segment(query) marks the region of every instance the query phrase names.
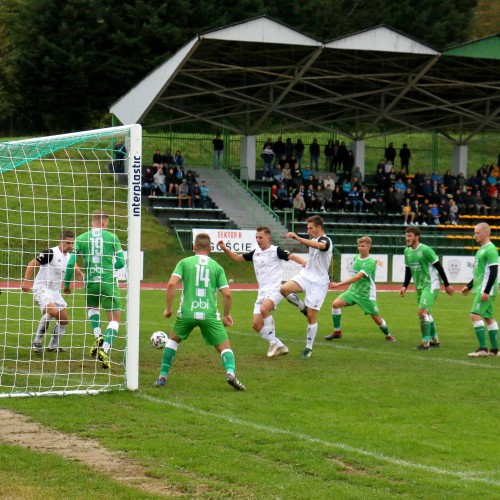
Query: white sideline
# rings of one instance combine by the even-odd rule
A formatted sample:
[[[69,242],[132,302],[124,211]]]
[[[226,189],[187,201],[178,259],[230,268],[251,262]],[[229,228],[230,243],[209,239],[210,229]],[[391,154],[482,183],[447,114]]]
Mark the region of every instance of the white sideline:
[[[487,475],[487,472],[472,472],[454,471],[400,459],[379,453],[350,446],[340,442],[332,442],[317,438],[304,434],[247,421],[222,414],[199,409],[185,404],[162,399],[142,393],[133,393],[141,398],[157,404],[162,404],[188,411],[194,414],[201,415],[225,421],[234,424],[265,432],[268,436],[274,434],[279,434],[288,436],[301,441],[305,441],[331,448],[335,448],[352,453],[373,458],[380,461],[395,465],[441,475],[450,476],[462,480],[478,482],[496,486],[500,486],[500,480],[491,479],[487,477],[478,477],[481,475]]]

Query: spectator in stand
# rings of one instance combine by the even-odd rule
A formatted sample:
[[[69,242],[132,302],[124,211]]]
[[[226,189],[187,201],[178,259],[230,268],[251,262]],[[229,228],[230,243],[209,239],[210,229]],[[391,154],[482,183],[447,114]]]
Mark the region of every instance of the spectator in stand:
[[[425,179],[425,180],[421,190],[424,197],[428,197],[429,199],[432,197],[433,193],[433,186],[432,182],[430,178]]]
[[[422,190],[424,182],[425,182],[425,176],[419,171],[417,171],[414,176],[413,183],[415,187],[415,190],[417,194],[423,194]]]
[[[387,209],[386,204],[382,196],[379,196],[374,204],[372,205],[373,211],[376,215],[381,217],[386,215],[387,213]]]
[[[423,224],[424,220],[424,219],[420,203],[419,202],[418,198],[416,198],[410,202],[410,211],[414,213],[415,213],[415,217],[414,222],[415,225],[419,225]]]
[[[453,199],[452,198],[449,202],[449,219],[452,225],[456,225],[458,224],[459,216],[459,209],[457,205]]]
[[[362,212],[363,208],[363,202],[361,198],[360,193],[358,190],[356,185],[354,185],[348,195],[348,197],[351,207],[352,212]]]
[[[466,206],[466,214],[471,215],[475,213],[475,206],[474,197],[472,193],[472,191],[466,190],[463,194],[463,199]]]
[[[214,161],[213,165],[215,169],[221,168],[222,164],[223,156],[224,143],[222,138],[220,132],[217,132],[215,137],[212,141],[214,153]]]
[[[492,215],[498,215],[500,205],[498,197],[499,195],[498,189],[495,194],[490,197],[489,204],[490,209],[489,214]]]
[[[407,180],[407,173],[405,168],[403,167],[401,167],[399,172],[397,174],[397,178],[399,178],[403,181],[402,182],[406,184]]]
[[[282,210],[290,208],[291,204],[290,203],[289,194],[287,189],[284,183],[280,183],[280,184],[277,190],[277,205],[278,209]]]
[[[313,176],[313,172],[310,165],[306,165],[306,166],[304,169],[303,168],[301,173],[302,177],[302,182],[305,186],[309,181],[310,177]]]
[[[181,207],[184,200],[187,200],[188,206],[188,208],[191,208],[191,200],[190,189],[187,183],[187,179],[182,179],[180,186],[179,184],[178,193],[178,207]]]
[[[381,168],[383,171],[385,168],[385,162],[383,158],[379,160],[379,162],[376,167],[375,169],[378,173],[378,169]]]
[[[409,174],[410,172],[409,168],[409,164],[411,156],[411,152],[406,143],[404,143],[401,150],[400,149],[399,155],[401,162],[401,167],[403,167],[406,169],[406,173]]]
[[[343,162],[344,168],[344,175],[350,178],[353,174],[353,170],[355,162],[355,159],[352,150],[349,150],[346,157]]]
[[[303,181],[302,176],[302,171],[299,163],[297,162],[292,169],[292,173],[293,183],[296,188],[299,188],[302,184]]]
[[[460,189],[461,188],[457,188],[454,193],[453,196],[453,200],[455,203],[458,209],[459,213],[465,214],[467,209],[464,196]]]
[[[310,162],[311,168],[317,172],[319,171],[320,145],[319,147],[318,140],[314,138],[312,143],[311,143],[309,148],[310,156]]]
[[[396,152],[392,142],[390,142],[385,150],[384,154],[386,163],[390,162],[391,166],[395,164]]]
[[[457,183],[457,178],[452,173],[450,169],[447,169],[443,177],[443,184],[447,189],[450,193],[455,191]]]
[[[284,177],[282,169],[280,164],[279,163],[275,165],[273,172],[273,179],[277,184],[275,185],[277,185],[284,180]]]
[[[278,205],[278,194],[277,196],[278,187],[276,183],[273,183],[271,187],[270,196],[270,207],[272,210],[276,210],[279,208]]]
[[[330,185],[328,185],[324,188],[323,193],[323,198],[324,196],[323,203],[324,208],[327,212],[333,209],[333,191]]]
[[[171,168],[169,167],[173,165],[173,160],[174,158],[171,152],[171,148],[167,148],[165,152],[162,156],[161,161],[163,168]]]
[[[432,223],[430,211],[430,207],[429,200],[428,198],[424,198],[424,202],[420,205],[420,211],[422,215],[422,220],[421,224],[425,226]]]
[[[341,188],[338,184],[337,184],[332,194],[332,210],[337,212],[342,211],[342,212],[345,210],[346,206],[346,194]]]
[[[306,205],[306,209],[309,211],[312,211],[316,209],[316,201],[315,190],[312,184],[309,184],[304,190],[304,201]]]
[[[293,177],[292,176],[292,171],[289,163],[286,163],[282,171],[283,177],[283,181],[287,188],[291,186]]]
[[[407,226],[408,224],[408,219],[410,219],[410,225],[414,223],[415,216],[416,214],[412,210],[411,203],[409,198],[405,198],[404,204],[403,204],[402,208],[402,212],[404,219],[404,225]]]
[[[348,155],[348,151],[344,141],[343,140],[340,144],[338,151],[338,155],[339,163],[342,167],[342,171],[345,172],[346,170],[345,166],[345,162],[347,159]]]
[[[384,167],[378,166],[377,168],[376,177],[376,181],[377,189],[382,190],[386,189],[385,188],[385,172]]]
[[[298,163],[300,169],[301,163],[301,161],[304,154],[305,147],[301,139],[299,138],[296,143],[294,148],[295,152],[295,157]]]
[[[152,166],[157,169],[161,166],[162,166],[162,155],[160,149],[156,149],[154,155],[153,153]]]
[[[466,186],[473,190],[476,190],[479,185],[480,181],[480,179],[479,177],[475,175],[472,175],[467,179]]]
[[[293,207],[295,219],[295,221],[301,221],[305,219],[307,214],[306,207],[304,200],[300,194],[301,193],[297,193],[294,198],[293,201]]]
[[[274,166],[279,165],[280,165],[281,169],[283,169],[288,160],[285,154],[282,154],[279,160]]]
[[[488,175],[489,167],[485,164],[483,164],[478,170],[476,174],[476,176],[480,178]]]
[[[284,153],[286,157],[286,162],[290,162],[294,153],[294,146],[292,142],[291,138],[287,138],[285,142],[284,151]]]
[[[443,184],[443,177],[439,174],[440,173],[436,171],[432,173],[431,177],[431,181],[434,183],[435,180],[438,184],[439,185]]]
[[[329,140],[327,144],[324,149],[325,161],[325,170],[328,172],[332,172],[333,170],[334,152],[334,144],[333,140]]]
[[[409,201],[414,201],[417,197],[417,195],[413,192],[412,188],[407,187],[405,193],[404,192],[405,197],[409,198],[411,200]]]
[[[147,196],[152,195],[150,196],[154,196],[156,195],[155,191],[156,187],[154,180],[154,175],[151,169],[152,168],[146,168],[142,177],[142,184],[143,194]]]
[[[388,174],[394,167],[393,163],[389,161],[385,164],[384,169],[385,174]]]
[[[438,206],[435,204],[431,204],[430,207],[430,218],[433,224],[438,225],[440,224],[440,215]]]
[[[274,156],[274,152],[267,142],[261,154],[261,158],[262,158],[264,163],[263,166],[263,179],[272,179]]]
[[[350,181],[347,178],[343,180],[342,186],[342,190],[345,196],[347,197],[349,195],[352,186]]]
[[[396,189],[400,189],[404,194],[406,191],[406,186],[402,179],[399,177],[394,185],[395,190]]]
[[[277,141],[272,145],[272,149],[274,154],[274,164],[278,163],[281,158],[285,153],[285,145],[282,140],[282,137],[278,137]]]
[[[404,193],[399,189],[394,189],[394,195],[397,205],[399,213],[401,211],[404,204],[405,198],[405,193]]]
[[[387,191],[387,193],[385,199],[386,204],[388,212],[391,213],[399,213],[401,208],[396,199],[396,193],[393,186],[390,186]]]
[[[361,183],[363,180],[363,175],[359,166],[357,166],[353,168],[351,172],[351,177],[356,177]]]
[[[485,204],[480,190],[476,190],[475,195],[473,198],[474,208],[475,214],[478,215],[487,215],[487,207]]]
[[[385,175],[385,189],[386,191],[392,186],[393,188],[395,184],[397,179],[394,167],[391,167],[390,171]]]
[[[166,194],[166,183],[165,185],[166,178],[163,172],[163,168],[160,166],[157,171],[154,175],[153,177],[154,179],[154,183],[157,189],[159,189],[162,195],[165,196]]]
[[[369,212],[370,204],[370,194],[369,189],[365,186],[364,185],[361,189],[360,194],[360,199],[362,202],[363,211],[365,212]]]
[[[183,177],[185,172],[184,164],[185,162],[180,150],[177,150],[174,156],[173,161],[173,165],[175,165],[176,166],[178,171],[182,173]]]
[[[176,195],[178,194],[178,184],[179,184],[177,176],[177,172],[175,168],[171,167],[170,167],[167,172],[165,183],[168,188],[168,194],[171,195],[171,194]]]
[[[461,171],[457,176],[457,186],[463,193],[466,189],[466,180],[463,173]]]
[[[202,180],[200,188],[201,204],[203,209],[212,208],[212,201],[210,197],[209,196],[209,191],[210,191],[205,180]]]
[[[190,189],[190,194],[192,202],[192,206],[195,208],[202,208],[201,192],[199,184],[196,180]]]
[[[441,223],[445,224],[449,224],[450,223],[449,218],[449,207],[447,199],[443,199],[438,203],[439,216]]]
[[[315,204],[314,206],[315,210],[325,211],[325,205],[324,207],[325,199],[325,191],[324,191],[322,183],[319,183],[315,191]]]
[[[436,200],[439,205],[441,202],[441,200],[448,200],[448,196],[446,190],[447,189],[443,186],[438,187],[438,191],[434,198],[435,198],[435,202]]]
[[[196,181],[196,180],[195,176],[191,170],[187,170],[185,178],[190,189],[193,186]]]

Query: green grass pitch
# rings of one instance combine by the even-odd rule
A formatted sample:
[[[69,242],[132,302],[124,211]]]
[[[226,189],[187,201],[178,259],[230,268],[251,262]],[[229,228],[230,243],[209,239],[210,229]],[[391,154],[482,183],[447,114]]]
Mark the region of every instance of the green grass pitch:
[[[290,354],[277,359],[266,359],[267,345],[250,327],[255,292],[233,292],[233,327],[229,329],[239,377],[248,389],[237,393],[226,384],[222,365],[214,349],[205,345],[197,332],[180,347],[165,389],[153,388],[161,360],[161,351],[151,348],[149,337],[156,330],[168,331],[173,321],[163,318],[165,296],[163,291],[142,291],[141,321],[140,390],[136,392],[116,391],[95,396],[75,396],[47,398],[1,399],[1,404],[60,431],[96,439],[109,449],[122,451],[148,469],[150,474],[173,486],[187,498],[325,499],[330,498],[500,498],[499,380],[500,358],[470,359],[466,355],[477,347],[469,317],[470,297],[440,295],[433,310],[442,346],[425,353],[416,351],[420,336],[415,294],[378,293],[380,310],[397,342],[387,343],[375,324],[356,307],[343,309],[342,329],[345,336],[339,341],[327,341],[322,338],[332,330],[330,304],[337,292],[329,292],[319,318],[319,330],[311,360],[303,361],[298,357],[305,344],[306,319],[292,306],[284,301],[275,313],[278,336],[289,346]],[[20,480],[34,498],[85,498],[82,492],[106,498],[154,498],[97,474],[91,488],[88,484],[89,468],[54,457],[46,460],[44,454],[0,445],[0,494],[9,494]]]

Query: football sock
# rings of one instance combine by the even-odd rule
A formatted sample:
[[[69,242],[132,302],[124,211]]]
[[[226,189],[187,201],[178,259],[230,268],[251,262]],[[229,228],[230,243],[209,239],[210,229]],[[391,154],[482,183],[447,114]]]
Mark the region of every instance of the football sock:
[[[106,330],[105,329],[104,338],[103,349],[105,353],[107,353],[112,345],[113,341],[116,336],[118,332],[119,324],[117,321],[110,321]]]
[[[52,318],[51,316],[46,313],[45,313],[40,320],[39,323],[36,335],[34,341],[34,342],[39,343],[41,343]]]
[[[334,330],[336,331],[340,330],[341,322],[341,309],[339,308],[332,308],[332,315]]]
[[[382,323],[383,324],[379,325],[379,328],[385,336],[386,336],[390,335],[389,328],[388,328],[386,323],[385,320],[382,319]]]
[[[305,309],[305,303],[300,299],[296,293],[290,293],[286,298],[288,302],[296,306],[302,311]]]
[[[475,333],[479,343],[479,347],[485,349],[483,348],[487,348],[486,334],[486,330],[484,321],[482,320],[474,322],[474,327]]]
[[[177,350],[179,345],[175,340],[169,339],[163,351],[161,367],[160,372],[160,377],[166,378],[171,367],[174,361]]]
[[[494,349],[498,349],[498,325],[496,321],[495,322],[487,326],[490,342],[491,348]]]
[[[430,337],[434,339],[439,336],[438,335],[435,327],[435,323],[433,318],[429,313],[428,318],[429,316],[430,328]]]
[[[60,340],[64,334],[66,329],[67,325],[62,325],[58,322],[54,327],[51,339],[49,343],[49,348],[57,348],[59,345]]]
[[[100,315],[98,310],[96,309],[89,309],[88,314],[88,318],[91,324],[91,325],[94,335],[96,338],[101,336],[100,319]]]
[[[275,343],[277,339],[275,333],[275,324],[273,316],[269,316],[266,318],[264,318],[264,322],[265,328],[267,328],[268,329],[267,334],[267,339],[268,339],[270,343]]]
[[[430,323],[427,315],[419,316],[420,322],[422,340],[425,344],[426,343],[430,340]]]
[[[221,352],[221,358],[222,364],[227,373],[230,374],[234,375],[235,373],[235,359],[233,351],[230,349],[226,349]]]
[[[309,324],[307,328],[307,336],[306,347],[310,349],[314,348],[313,347],[313,345],[317,332],[318,328],[318,324],[316,323],[314,324]]]

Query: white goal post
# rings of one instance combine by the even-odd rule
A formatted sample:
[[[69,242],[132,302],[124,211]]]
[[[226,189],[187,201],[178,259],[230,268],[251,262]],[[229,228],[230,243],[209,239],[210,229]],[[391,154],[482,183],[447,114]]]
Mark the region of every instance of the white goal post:
[[[94,394],[101,391],[138,388],[140,283],[142,268],[140,247],[141,241],[141,178],[142,130],[140,125],[131,125],[15,141],[0,142],[0,397],[15,397],[39,395]],[[35,261],[37,256],[59,245],[62,230],[74,232],[75,238],[90,230],[92,213],[97,210],[105,212],[109,217],[108,230],[118,237],[126,254],[126,282],[120,282],[121,310],[118,333],[109,352],[110,369],[104,369],[97,357],[92,357],[90,351],[95,339],[89,319],[83,283],[74,282],[71,294],[60,294],[67,304],[68,324],[57,349],[50,343],[56,338],[58,319],[46,317],[50,322],[44,335],[41,349],[33,344],[36,333],[44,332],[39,327],[44,314],[34,298],[33,289],[29,293],[21,287],[28,263]],[[101,307],[100,318],[103,333],[108,323],[107,314]],[[36,261],[35,276],[44,265]]]

